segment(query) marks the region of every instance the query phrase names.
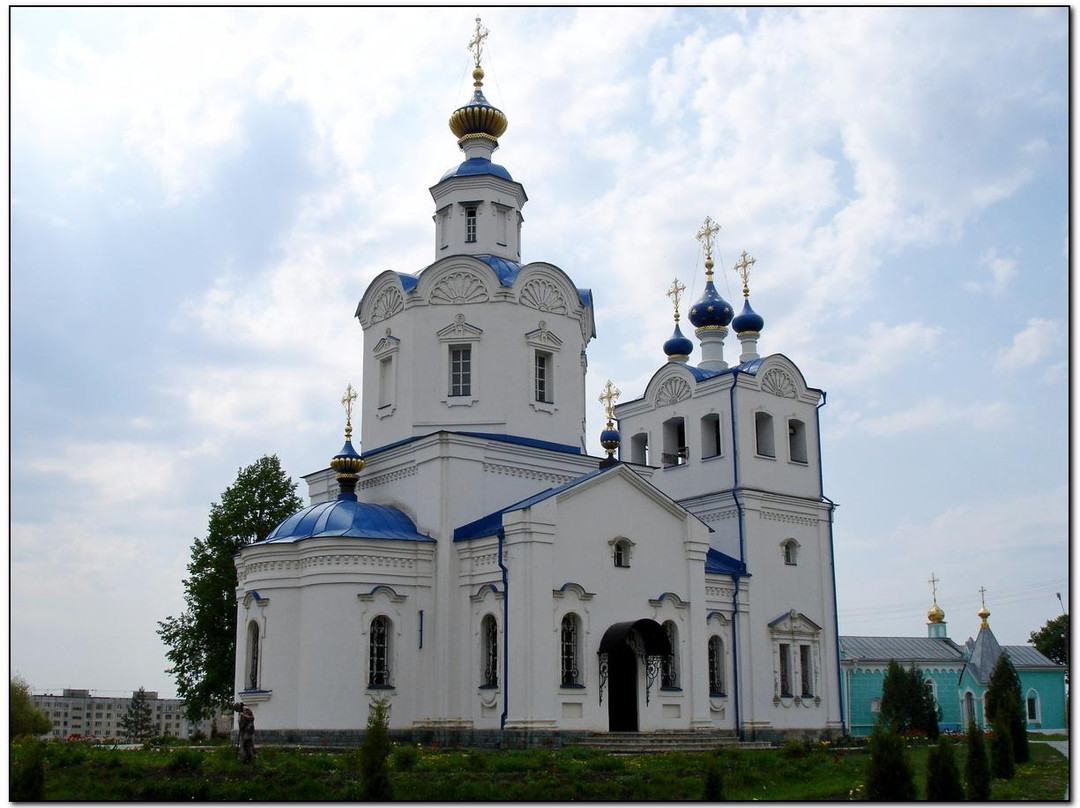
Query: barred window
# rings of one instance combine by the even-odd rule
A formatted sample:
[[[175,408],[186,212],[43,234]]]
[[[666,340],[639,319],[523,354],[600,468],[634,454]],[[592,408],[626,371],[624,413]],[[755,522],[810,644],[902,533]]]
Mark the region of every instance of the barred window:
[[[482,622],[481,631],[483,646],[483,658],[484,662],[483,677],[483,687],[496,687],[498,683],[498,628],[495,618],[491,615],[486,615]]]
[[[800,645],[801,691],[801,696],[806,697],[813,696],[812,687],[812,670],[811,647],[808,645]]]
[[[661,669],[661,688],[679,689],[678,640],[678,630],[674,622],[666,621],[662,626],[671,646],[671,654],[663,658]]]
[[[368,683],[369,687],[388,687],[391,683],[390,677],[391,673],[389,663],[389,620],[385,616],[379,615],[373,619],[370,625],[369,640],[369,672]]]
[[[248,666],[247,689],[253,690],[257,690],[259,686],[259,652],[260,634],[257,622],[253,621],[249,622],[248,637]]]
[[[723,644],[719,636],[714,635],[710,639],[708,645],[708,662],[710,695],[717,696],[725,696]]]
[[[791,672],[791,662],[790,645],[785,643],[779,643],[780,694],[782,696],[789,697],[793,695],[792,691]]]
[[[562,619],[561,630],[561,685],[580,685],[580,676],[579,663],[580,657],[578,644],[579,640],[579,621],[576,615],[568,614]]]

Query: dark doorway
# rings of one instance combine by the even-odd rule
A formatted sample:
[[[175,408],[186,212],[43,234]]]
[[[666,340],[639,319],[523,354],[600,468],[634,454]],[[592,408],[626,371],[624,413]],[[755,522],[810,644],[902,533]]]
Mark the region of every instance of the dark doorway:
[[[638,659],[630,647],[625,644],[608,654],[610,695],[609,700],[609,732],[636,732],[638,728],[637,677]]]

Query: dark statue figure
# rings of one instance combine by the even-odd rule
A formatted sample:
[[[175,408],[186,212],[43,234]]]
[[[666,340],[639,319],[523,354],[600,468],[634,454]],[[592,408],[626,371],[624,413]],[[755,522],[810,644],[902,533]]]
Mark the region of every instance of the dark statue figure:
[[[254,713],[242,702],[233,704],[233,709],[238,718],[238,745],[242,762],[253,765],[255,754],[254,735],[255,729]]]

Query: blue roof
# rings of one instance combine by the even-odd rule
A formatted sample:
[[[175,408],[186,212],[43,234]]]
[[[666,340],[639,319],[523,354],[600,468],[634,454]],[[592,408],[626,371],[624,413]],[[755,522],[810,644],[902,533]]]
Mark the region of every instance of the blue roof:
[[[705,566],[705,573],[733,574],[746,575],[746,563],[712,548],[707,551]]]
[[[475,538],[494,535],[502,525],[502,518],[503,514],[527,508],[579,484],[619,467],[612,466],[589,472],[557,487],[553,487],[466,524],[455,529],[454,534],[454,541],[462,541]]]
[[[487,175],[493,175],[509,181],[514,181],[509,172],[501,165],[495,164],[483,157],[475,157],[466,160],[456,167],[450,169],[440,178],[441,182],[453,177]]]
[[[408,292],[412,290],[417,285],[419,278],[415,275],[399,272],[398,275],[403,291]]]
[[[407,437],[364,452],[363,457],[369,458],[378,453],[444,432],[508,443],[570,454],[582,455],[581,449],[575,446],[513,435],[494,433],[485,433],[450,430],[438,430],[438,431],[416,436]]]
[[[308,538],[325,536],[434,542],[431,537],[418,533],[415,523],[403,512],[393,507],[359,502],[353,499],[340,498],[335,500],[310,506],[288,517],[259,543],[290,542]]]

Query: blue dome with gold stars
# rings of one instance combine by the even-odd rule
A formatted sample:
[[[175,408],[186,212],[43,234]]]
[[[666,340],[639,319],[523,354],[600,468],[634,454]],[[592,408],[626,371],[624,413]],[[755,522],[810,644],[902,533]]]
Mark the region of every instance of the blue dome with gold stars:
[[[712,328],[725,327],[731,323],[733,316],[733,311],[731,306],[717,291],[713,282],[709,280],[701,297],[690,309],[688,318],[695,328]]]
[[[683,359],[687,358],[693,349],[693,342],[688,338],[683,335],[677,323],[676,324],[672,337],[665,341],[663,348],[664,353],[670,358],[678,358]]]
[[[736,333],[759,332],[764,328],[764,319],[757,313],[751,307],[748,299],[746,299],[741,313],[732,320],[732,327]]]

